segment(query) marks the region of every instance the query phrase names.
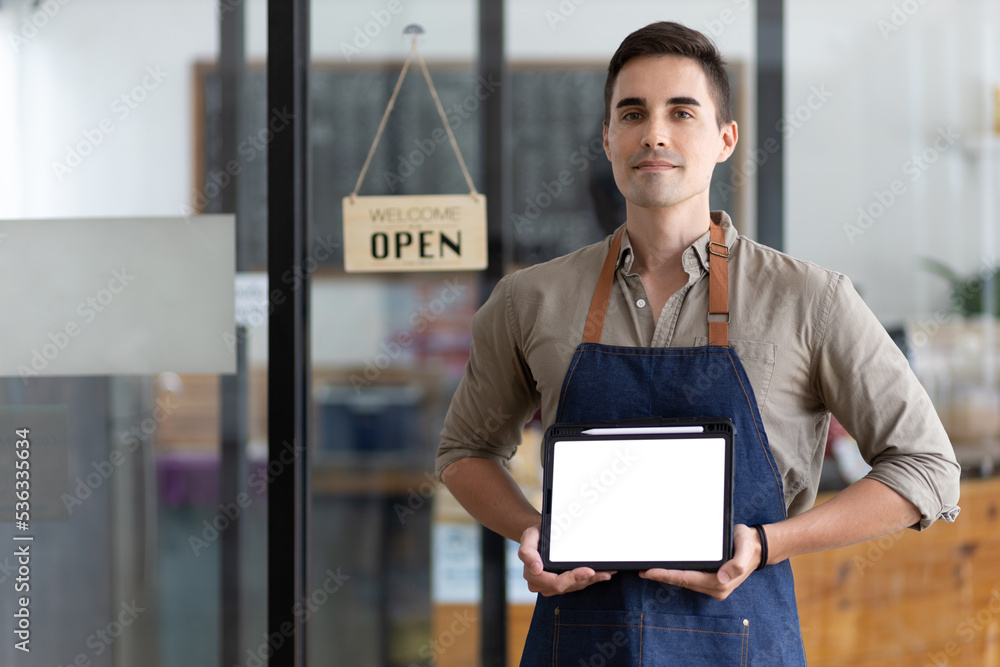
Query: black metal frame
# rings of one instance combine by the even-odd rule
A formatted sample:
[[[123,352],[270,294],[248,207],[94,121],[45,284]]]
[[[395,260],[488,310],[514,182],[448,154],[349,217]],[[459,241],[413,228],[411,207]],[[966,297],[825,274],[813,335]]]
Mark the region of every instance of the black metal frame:
[[[248,426],[245,328],[236,327],[236,375],[221,376],[220,387],[220,501],[234,503],[245,488],[246,466],[245,450]],[[237,148],[240,138],[241,104],[245,71],[245,9],[242,3],[230,7],[226,0],[219,0],[219,70],[221,89],[221,125],[225,130],[221,138],[223,163],[238,159]],[[233,521],[229,528],[221,534],[220,577],[221,608],[219,653],[221,665],[238,664],[242,658],[241,626],[242,607],[241,521]],[[239,174],[230,174],[231,182],[220,191],[221,209],[227,213],[237,213],[236,248],[236,270],[245,270],[247,233],[241,233],[238,206]]]
[[[268,113],[285,112],[291,116],[290,124],[272,137],[268,150],[268,272],[272,311],[269,320],[268,422],[269,462],[281,464],[280,472],[268,472],[268,637],[283,636],[267,663],[272,667],[303,667],[307,656],[307,627],[294,613],[295,603],[307,596],[309,524],[309,473],[308,410],[310,403],[309,329],[311,320],[308,305],[310,280],[305,268],[310,239],[309,190],[310,164],[308,142],[310,44],[309,39],[309,0],[268,1],[268,60],[267,65]],[[281,455],[291,446],[295,454],[292,465],[283,465]],[[282,299],[272,297],[279,289]]]
[[[245,327],[239,326],[236,330],[237,373],[221,376],[220,387],[220,502],[239,505],[238,497],[245,492],[247,473],[245,449],[248,438],[248,388]],[[241,635],[243,597],[242,592],[241,521],[233,520],[226,531],[221,531],[220,578],[221,582],[220,665],[238,665],[244,656]]]
[[[758,147],[771,137],[778,142],[778,149],[758,167],[756,189],[756,206],[757,240],[777,250],[784,250],[784,138],[779,128],[784,106],[784,0],[757,0],[757,81],[756,114]]]
[[[220,127],[224,130],[221,137],[221,162],[226,165],[232,160],[239,160],[238,145],[242,138],[241,109],[246,68],[245,57],[245,7],[243,3],[231,4],[231,0],[218,0],[220,45],[219,50],[219,74],[221,94]],[[221,188],[219,196],[222,212],[240,214],[238,194],[241,178],[239,173],[230,173],[229,185]],[[248,255],[247,248],[250,234],[245,232],[246,226],[241,223],[241,217],[237,214],[236,253],[236,271],[246,271]]]
[[[504,83],[508,82],[504,48],[504,3],[493,0],[479,0],[479,73],[486,80],[499,80],[502,84],[484,100],[481,129],[482,163],[487,201],[488,247],[488,267],[483,278],[485,299],[503,275],[511,247],[510,226],[503,223],[507,220],[509,179],[509,154],[505,133],[510,126],[509,97]],[[480,649],[481,667],[506,667],[507,660],[506,543],[503,536],[483,527],[481,533],[482,587]]]

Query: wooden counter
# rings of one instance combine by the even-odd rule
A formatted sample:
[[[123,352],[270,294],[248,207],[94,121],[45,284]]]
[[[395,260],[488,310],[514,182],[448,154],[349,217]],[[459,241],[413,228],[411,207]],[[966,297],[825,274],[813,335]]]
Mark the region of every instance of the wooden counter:
[[[922,534],[908,529],[872,542],[792,559],[801,623],[809,665],[829,667],[872,667],[886,665],[1000,667],[1000,478],[963,482],[960,504],[962,511],[955,523],[937,522]]]
[[[810,667],[1000,667],[1000,478],[962,482],[961,514],[955,524],[937,523],[922,534],[908,529],[875,541],[792,559],[798,602],[806,652]],[[475,627],[454,639],[454,644],[438,653],[437,667],[469,667],[478,664],[479,628]],[[531,614],[531,606],[510,606],[508,612],[509,638],[509,665],[517,666]],[[432,638],[447,634],[455,613],[467,612],[478,619],[478,608],[455,605],[435,606]]]

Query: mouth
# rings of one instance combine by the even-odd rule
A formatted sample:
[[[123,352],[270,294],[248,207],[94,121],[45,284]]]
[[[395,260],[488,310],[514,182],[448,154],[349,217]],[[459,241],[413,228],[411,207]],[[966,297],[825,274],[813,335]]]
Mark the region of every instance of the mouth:
[[[642,160],[634,168],[640,171],[667,171],[676,168],[676,165],[665,161],[655,160]]]

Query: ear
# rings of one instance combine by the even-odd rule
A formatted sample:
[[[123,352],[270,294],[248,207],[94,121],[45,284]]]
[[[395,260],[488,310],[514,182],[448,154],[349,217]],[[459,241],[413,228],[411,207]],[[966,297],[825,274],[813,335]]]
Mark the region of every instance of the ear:
[[[605,122],[603,125],[603,147],[605,151],[606,157],[611,160],[609,145],[608,136],[608,126]]]
[[[717,158],[716,162],[719,163],[726,161],[733,153],[738,140],[738,129],[736,121],[731,121],[722,129],[721,138],[723,145]]]

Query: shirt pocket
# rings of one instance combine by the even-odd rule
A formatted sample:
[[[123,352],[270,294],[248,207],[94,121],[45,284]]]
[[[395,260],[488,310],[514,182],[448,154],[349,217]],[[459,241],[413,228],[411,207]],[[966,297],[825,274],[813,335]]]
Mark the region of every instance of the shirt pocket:
[[[773,373],[778,346],[772,343],[735,339],[730,339],[729,343],[739,358],[750,381],[757,403],[758,411],[763,414],[769,388]],[[708,337],[698,336],[695,340],[695,347],[708,345]]]
[[[658,665],[683,665],[687,667],[723,667],[748,665],[750,653],[749,623],[740,617],[710,617],[626,611],[584,611],[563,609],[555,614],[554,665],[564,667],[599,664],[608,667],[634,667],[641,664]]]

